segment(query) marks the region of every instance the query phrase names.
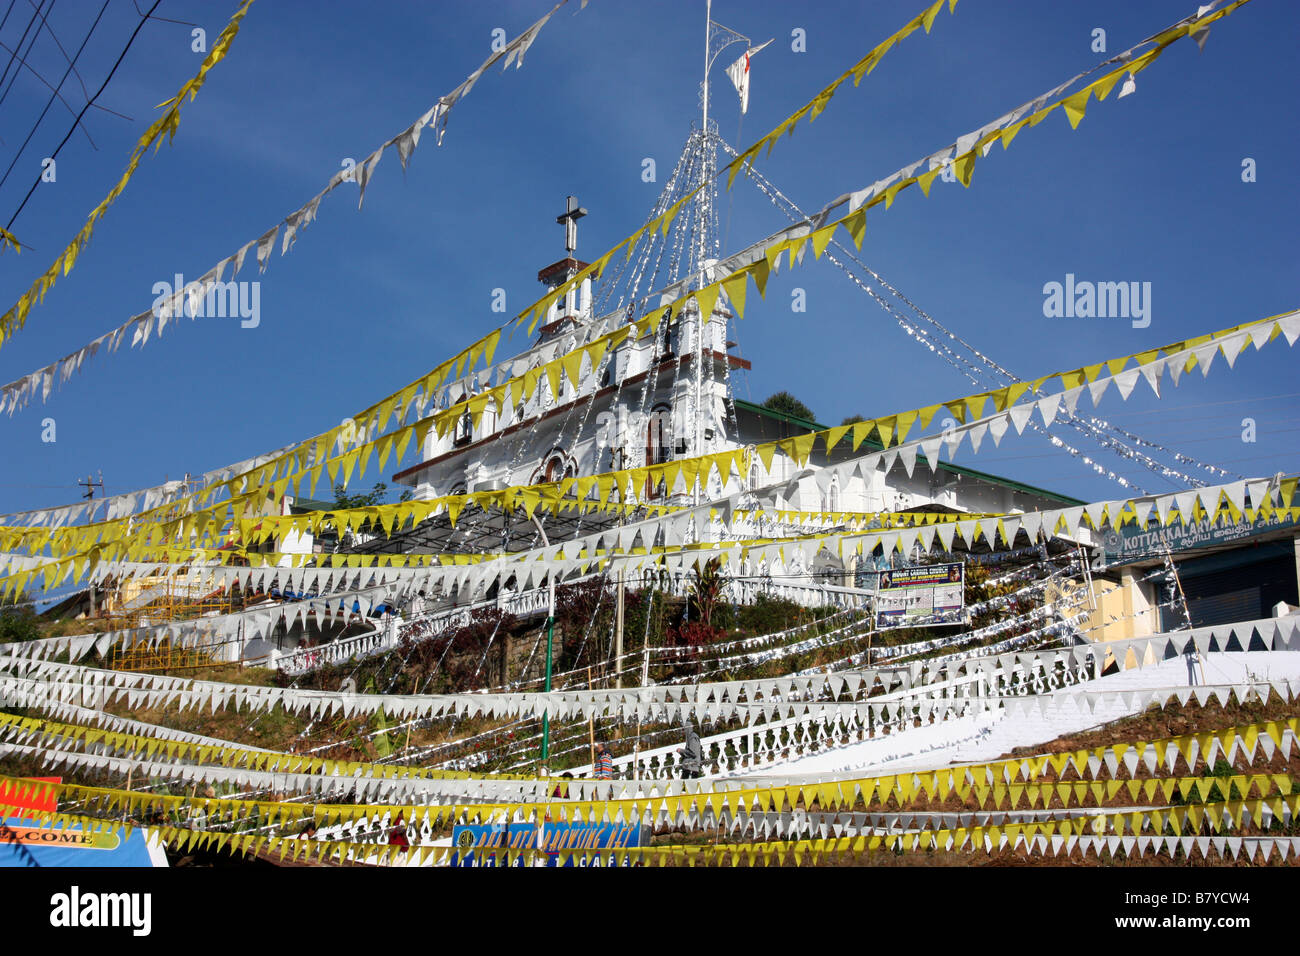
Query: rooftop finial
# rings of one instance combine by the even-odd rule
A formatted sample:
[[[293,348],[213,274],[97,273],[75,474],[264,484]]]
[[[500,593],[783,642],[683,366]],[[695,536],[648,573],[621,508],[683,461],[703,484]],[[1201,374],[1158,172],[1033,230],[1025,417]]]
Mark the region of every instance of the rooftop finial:
[[[587,210],[578,206],[577,197],[567,196],[566,212],[557,218],[556,222],[565,226],[565,247],[567,252],[572,253],[576,250],[577,238],[577,220],[587,214]]]

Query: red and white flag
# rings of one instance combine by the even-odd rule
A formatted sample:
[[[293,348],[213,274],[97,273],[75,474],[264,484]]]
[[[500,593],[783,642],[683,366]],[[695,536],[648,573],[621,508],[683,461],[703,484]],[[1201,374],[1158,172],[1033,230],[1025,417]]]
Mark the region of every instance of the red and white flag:
[[[727,68],[726,72],[740,95],[742,115],[747,111],[749,91],[750,58],[774,41],[770,40],[757,47],[749,49],[736,61]]]

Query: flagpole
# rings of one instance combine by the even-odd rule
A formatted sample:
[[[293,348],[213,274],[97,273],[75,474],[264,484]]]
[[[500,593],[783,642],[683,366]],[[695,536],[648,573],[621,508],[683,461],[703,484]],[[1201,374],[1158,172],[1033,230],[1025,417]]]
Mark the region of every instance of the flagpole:
[[[704,357],[704,335],[706,318],[696,299],[698,316],[696,335],[695,378],[695,430],[692,453],[697,456],[704,454],[703,443],[703,410],[702,365]],[[709,72],[710,64],[711,0],[706,0],[706,22],[704,54],[702,148],[700,157],[705,158],[708,147]],[[703,288],[705,282],[704,261],[706,250],[705,239],[708,184],[699,194],[701,216],[696,224],[699,235],[698,263],[700,270],[699,288]],[[697,476],[694,492],[694,504],[700,504],[703,480]]]
[[[709,82],[710,50],[709,46],[711,18],[711,0],[706,0],[706,23],[704,57],[703,104],[703,126],[707,134],[708,110],[709,103],[708,90]]]

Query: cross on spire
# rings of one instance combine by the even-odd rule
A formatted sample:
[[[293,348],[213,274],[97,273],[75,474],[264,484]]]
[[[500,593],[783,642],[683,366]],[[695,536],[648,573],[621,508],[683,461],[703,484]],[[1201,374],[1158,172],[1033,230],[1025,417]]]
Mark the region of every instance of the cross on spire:
[[[557,224],[562,224],[565,228],[565,247],[567,252],[571,253],[576,250],[577,238],[577,220],[587,214],[587,209],[579,207],[576,197],[567,196],[566,212],[556,219]]]

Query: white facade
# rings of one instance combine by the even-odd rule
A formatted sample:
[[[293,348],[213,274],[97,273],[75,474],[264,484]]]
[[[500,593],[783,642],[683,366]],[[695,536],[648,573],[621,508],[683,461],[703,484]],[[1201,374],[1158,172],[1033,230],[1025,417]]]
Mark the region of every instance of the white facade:
[[[736,450],[806,433],[816,426],[729,397],[729,371],[749,364],[728,354],[727,329],[731,316],[725,296],[720,296],[700,341],[700,321],[694,300],[653,333],[629,338],[605,353],[595,369],[584,355],[576,388],[562,372],[555,381],[541,373],[530,395],[498,414],[488,407],[476,425],[468,413],[441,437],[431,429],[423,446],[421,463],[394,476],[395,482],[414,488],[417,499],[549,482]],[[852,453],[843,442],[829,459],[819,441],[806,468],[779,454],[768,473],[755,461],[748,475],[723,482],[714,474],[701,492],[703,501],[751,492],[747,504],[802,511],[881,512],[936,509],[973,513],[1007,513],[1082,503],[974,471],[916,460],[909,475],[901,461],[884,454],[876,465],[861,460],[876,447],[864,445]],[[533,345],[511,358],[494,360],[492,371],[470,374],[443,390],[442,409],[548,364],[591,341],[588,332],[608,333],[625,320],[621,315],[594,316],[592,283],[588,279],[552,308]],[[673,487],[626,488],[636,500],[687,504],[696,499],[680,478]],[[542,270],[538,277],[552,290],[586,266],[568,257]],[[703,280],[713,281],[713,260],[704,261]]]
[[[726,355],[726,303],[720,303],[705,328],[703,364],[697,363],[699,318],[693,302],[683,317],[664,324],[657,333],[629,339],[605,354],[597,369],[585,357],[577,388],[561,374],[557,392],[544,374],[533,393],[499,415],[488,408],[476,428],[468,416],[441,437],[431,430],[422,449],[423,464],[393,477],[395,481],[415,488],[417,498],[523,485],[652,464],[740,447],[744,440],[728,434],[727,390],[724,363],[739,361]],[[536,343],[507,364],[510,376],[521,376],[580,346],[577,330],[592,321],[590,282],[569,297],[578,313],[553,310]],[[448,405],[474,395],[481,389],[469,382],[447,390]],[[703,411],[696,429],[697,387]],[[695,368],[702,368],[698,387]]]

